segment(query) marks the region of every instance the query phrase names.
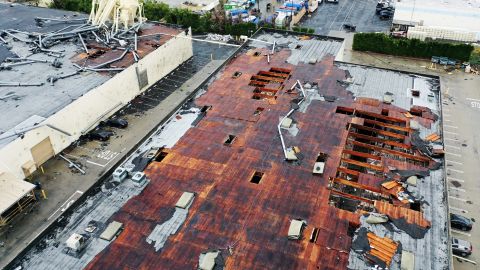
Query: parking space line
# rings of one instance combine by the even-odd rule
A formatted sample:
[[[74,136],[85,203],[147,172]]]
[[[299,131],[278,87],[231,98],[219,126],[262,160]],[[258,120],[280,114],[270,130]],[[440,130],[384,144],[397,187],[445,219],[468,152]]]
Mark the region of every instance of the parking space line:
[[[452,196],[447,196],[452,199],[453,199],[466,203],[467,201],[467,200],[460,198],[459,198]]]
[[[450,138],[444,138],[444,140],[456,141],[460,141],[458,139]]]
[[[458,133],[447,131],[444,130],[444,133],[449,134],[456,135],[460,135]]]
[[[446,169],[454,172],[463,174],[465,172],[463,171],[449,168]]]
[[[470,234],[460,231],[452,229],[451,231],[454,233],[460,234],[463,235],[470,237],[471,237],[471,234]]]
[[[454,156],[458,157],[462,157],[461,156],[460,154],[457,154],[449,152],[445,152],[445,154]]]
[[[446,108],[441,109],[445,112],[449,112],[450,110]]]
[[[466,190],[464,189],[453,187],[450,186],[449,189],[452,190],[462,192],[466,192]]]
[[[463,165],[463,163],[455,161],[450,160],[446,160],[447,164],[452,163],[450,164]]]
[[[452,181],[456,181],[464,183],[465,181],[461,179],[451,177],[447,176],[447,179],[451,181],[454,180]]]
[[[50,219],[59,211],[63,212],[71,206],[75,200],[71,199],[77,194],[83,194],[83,192],[78,190],[77,190],[53,213],[46,219],[48,220]]]
[[[475,101],[480,101],[480,99],[466,98],[466,100]]]
[[[443,121],[446,122],[451,122],[452,120],[447,119],[446,120],[444,116]]]
[[[446,117],[450,117],[452,115],[448,114],[443,114],[444,118]]]
[[[105,165],[100,164],[89,160],[85,161],[90,164],[102,167],[105,167]]]
[[[471,263],[475,265],[477,264],[476,262],[465,258],[460,256],[455,255],[451,255],[454,257],[461,260]]]
[[[446,144],[443,146],[451,148],[458,150],[461,150],[461,148],[456,146]]]
[[[468,213],[468,211],[463,209],[450,206],[449,208],[452,210],[458,211],[464,213]]]
[[[119,155],[119,153],[115,153],[117,154],[113,156],[104,166],[106,166]]]
[[[444,125],[442,126],[455,129],[458,129],[458,126]]]

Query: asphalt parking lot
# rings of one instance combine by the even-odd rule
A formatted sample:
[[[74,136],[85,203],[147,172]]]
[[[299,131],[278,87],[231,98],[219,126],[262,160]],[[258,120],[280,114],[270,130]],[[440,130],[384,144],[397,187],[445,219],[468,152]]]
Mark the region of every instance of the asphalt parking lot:
[[[380,20],[375,13],[375,10],[377,2],[376,0],[339,0],[339,4],[328,3],[324,0],[322,4],[320,4],[317,10],[310,16],[304,16],[304,18],[300,24],[303,27],[307,27],[315,29],[315,34],[326,35],[331,31],[338,31],[343,30],[343,24],[349,23],[355,25],[357,32],[384,32],[389,30],[392,22],[391,20]]]
[[[480,220],[480,212],[478,208],[480,204],[480,183],[477,178],[480,173],[480,139],[478,131],[478,123],[475,119],[480,118],[480,92],[480,77],[476,75],[468,75],[463,73],[444,76],[442,80],[443,86],[443,119],[445,150],[446,154],[447,178],[449,190],[449,196],[450,212],[462,215],[473,220],[473,229],[469,231],[461,231],[452,229],[452,237],[466,240],[472,243],[474,253],[466,258],[473,262],[470,262],[459,259],[454,259],[454,268],[462,270],[480,269],[479,265],[472,264],[480,262],[480,225],[476,221]]]

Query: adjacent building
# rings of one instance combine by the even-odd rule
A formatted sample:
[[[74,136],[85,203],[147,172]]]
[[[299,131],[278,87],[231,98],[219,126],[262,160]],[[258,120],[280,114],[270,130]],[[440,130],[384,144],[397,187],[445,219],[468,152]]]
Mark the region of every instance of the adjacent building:
[[[41,168],[43,163],[60,153],[67,147],[96,127],[98,123],[114,114],[138,95],[192,56],[191,33],[187,30],[157,23],[143,23],[135,25],[136,34],[132,31],[122,29],[116,33],[102,27],[88,24],[86,16],[70,12],[16,5],[0,4],[0,25],[2,32],[0,46],[0,98],[2,102],[0,109],[2,120],[0,124],[0,190],[7,193],[0,198],[0,226],[5,225],[35,199],[32,190],[36,187],[25,179]]]

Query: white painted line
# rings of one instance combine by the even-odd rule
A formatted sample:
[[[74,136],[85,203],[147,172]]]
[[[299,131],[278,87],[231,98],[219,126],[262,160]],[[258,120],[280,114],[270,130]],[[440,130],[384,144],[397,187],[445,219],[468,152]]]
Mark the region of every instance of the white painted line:
[[[450,110],[446,108],[443,108],[444,113],[445,112],[449,112]]]
[[[444,133],[447,134],[456,135],[460,135],[458,133],[447,131],[444,130]]]
[[[471,263],[475,265],[478,264],[474,261],[470,260],[463,257],[457,256],[458,255],[453,255],[451,256],[461,260]]]
[[[443,125],[443,127],[454,128],[459,128],[457,126]]]
[[[115,153],[117,154],[109,160],[104,166],[106,166],[119,155],[119,153]]]
[[[64,212],[66,210],[76,201],[72,199],[76,194],[83,194],[83,192],[78,190],[74,192],[54,213],[47,218],[47,220],[51,219],[58,211]]]
[[[458,157],[462,157],[461,156],[460,154],[457,154],[449,152],[445,152],[445,154],[454,156]]]
[[[456,146],[450,145],[445,144],[444,146],[449,148],[458,149],[456,150],[461,150],[461,148]]]
[[[449,189],[452,190],[462,192],[466,192],[466,190],[464,189],[453,187],[450,186]]]
[[[455,161],[450,160],[446,160],[448,165],[450,162],[452,164],[463,165],[463,163]]]
[[[480,101],[480,99],[466,98],[466,100],[476,101]]]
[[[446,169],[454,172],[463,174],[465,172],[463,171],[449,168]]]
[[[444,140],[456,141],[460,141],[458,139],[450,138],[444,138]]]
[[[464,183],[465,181],[461,179],[451,177],[447,176],[447,179],[451,181],[456,181]]]
[[[452,210],[457,211],[464,213],[468,213],[468,211],[463,209],[450,206],[449,208]]]
[[[90,164],[95,165],[101,167],[105,167],[105,165],[100,164],[89,160],[85,161]]]
[[[446,120],[444,116],[443,121],[446,122],[451,122],[452,120],[447,119]]]
[[[464,202],[465,202],[466,204],[467,200],[460,198],[459,198],[452,196],[447,196],[451,199],[453,199]]]
[[[443,114],[444,118],[446,117],[450,117],[452,115],[448,114]],[[445,110],[444,109],[444,111],[445,111]]]
[[[452,229],[451,231],[454,233],[460,234],[463,235],[470,237],[471,235],[467,233],[460,231]]]

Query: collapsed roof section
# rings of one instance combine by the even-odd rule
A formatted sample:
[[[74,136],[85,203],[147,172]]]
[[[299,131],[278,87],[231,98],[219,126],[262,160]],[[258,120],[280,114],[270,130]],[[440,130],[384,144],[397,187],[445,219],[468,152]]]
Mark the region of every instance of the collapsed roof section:
[[[326,53],[320,58],[310,58],[318,51],[327,51],[333,46],[341,47],[341,42],[312,36],[297,36],[284,33],[265,33],[259,35],[225,67],[205,93],[195,101],[197,106],[208,108],[200,121],[186,133],[161,161],[151,163],[146,171],[151,181],[142,193],[128,202],[113,218],[125,224],[127,230],[91,262],[87,269],[115,268],[119,267],[181,269],[198,267],[199,257],[213,250],[222,256],[222,267],[240,269],[259,267],[271,269],[363,269],[375,264],[399,270],[403,254],[423,257],[413,261],[416,269],[430,269],[448,266],[445,198],[441,158],[436,158],[441,133],[437,117],[439,106],[438,80],[428,77],[334,62],[334,54]],[[159,251],[146,243],[146,238],[157,228],[171,222],[177,200],[186,190],[198,194],[180,223],[176,223],[174,231],[162,236],[164,244]],[[383,80],[383,95],[368,92],[369,79],[384,75],[403,84]],[[368,241],[369,250],[352,250],[352,240],[363,234]],[[410,99],[425,98],[423,105],[407,106],[405,100],[410,94]],[[209,259],[209,267],[217,260]]]

